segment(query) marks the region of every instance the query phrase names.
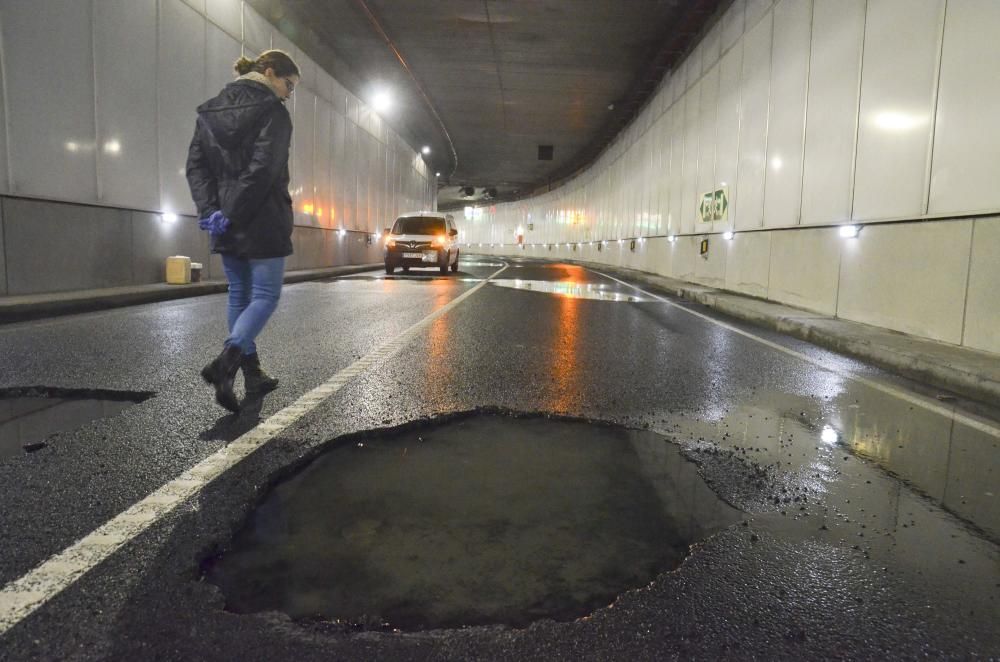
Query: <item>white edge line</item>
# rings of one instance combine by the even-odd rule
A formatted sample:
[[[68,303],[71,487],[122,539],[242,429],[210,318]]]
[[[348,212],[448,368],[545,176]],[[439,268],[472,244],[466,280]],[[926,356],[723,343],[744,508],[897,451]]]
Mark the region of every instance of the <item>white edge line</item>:
[[[820,361],[809,356],[788,348],[676,303],[668,299],[605,273],[591,269],[595,273],[624,285],[662,302],[750,339],[804,361],[822,369],[829,371],[910,403],[994,437],[1000,438],[1000,428],[991,424],[957,411],[949,409],[925,398],[890,385],[883,384],[842,369],[826,365]]]
[[[431,323],[454,308],[510,266],[504,266],[467,291],[338,373],[235,440],[217,451],[61,552],[54,555],[20,578],[7,584],[0,593],[0,635],[2,635],[174,509],[245,458],[262,447],[281,432],[316,407],[341,388],[359,372],[358,368],[388,358],[399,351],[421,331]]]

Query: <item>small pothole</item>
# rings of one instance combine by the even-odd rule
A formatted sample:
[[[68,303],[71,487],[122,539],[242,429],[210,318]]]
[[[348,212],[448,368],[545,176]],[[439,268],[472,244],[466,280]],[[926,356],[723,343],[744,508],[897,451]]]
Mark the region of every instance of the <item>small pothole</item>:
[[[364,438],[361,442],[335,445],[295,475],[274,487],[235,537],[230,551],[205,563],[206,579],[222,588],[230,612],[281,611],[300,621],[318,619],[412,630],[486,624],[526,625],[543,617],[567,621],[590,613],[626,590],[646,585],[660,573],[678,567],[692,544],[737,521],[741,513],[722,502],[671,442],[654,433],[545,417],[481,415]]]
[[[46,439],[56,433],[71,431],[91,421],[116,415],[130,406],[153,396],[151,392],[123,392],[102,390],[35,387],[0,389],[0,461],[22,453],[39,451],[47,446]]]

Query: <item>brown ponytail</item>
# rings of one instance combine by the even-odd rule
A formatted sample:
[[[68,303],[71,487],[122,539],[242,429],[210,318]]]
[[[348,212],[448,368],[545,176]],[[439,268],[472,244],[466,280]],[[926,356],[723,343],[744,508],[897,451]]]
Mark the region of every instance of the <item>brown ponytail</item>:
[[[237,74],[241,76],[246,74],[253,70],[254,61],[242,56],[234,63],[234,68]]]
[[[275,75],[279,77],[288,76],[300,76],[299,68],[288,54],[280,50],[274,49],[263,52],[255,61],[242,55],[234,64],[235,71],[241,76],[254,71],[263,74],[269,67],[273,70]]]

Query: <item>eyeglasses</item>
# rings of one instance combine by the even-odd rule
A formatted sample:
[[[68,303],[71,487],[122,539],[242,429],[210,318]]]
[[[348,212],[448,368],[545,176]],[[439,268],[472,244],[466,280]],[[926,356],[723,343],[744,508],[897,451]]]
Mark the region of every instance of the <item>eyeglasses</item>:
[[[295,84],[291,79],[286,77],[287,78],[283,78],[284,83],[285,83],[288,94],[290,95],[294,92]]]

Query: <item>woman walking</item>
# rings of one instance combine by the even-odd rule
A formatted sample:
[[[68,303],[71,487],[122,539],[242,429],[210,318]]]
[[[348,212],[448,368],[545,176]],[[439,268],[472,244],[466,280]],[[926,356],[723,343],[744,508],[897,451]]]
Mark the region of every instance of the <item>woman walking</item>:
[[[267,376],[260,367],[255,340],[277,306],[282,287],[285,258],[292,253],[293,214],[288,189],[289,180],[288,161],[292,127],[290,115],[284,104],[300,80],[299,68],[285,52],[270,49],[254,60],[242,57],[234,65],[239,77],[213,98],[198,106],[198,118],[187,161],[187,179],[200,218],[199,225],[210,233],[212,253],[220,253],[229,285],[228,306],[228,333],[221,354],[200,372],[205,381],[214,387],[216,402],[232,412],[240,410],[233,386],[236,371],[242,367],[247,394],[268,392],[277,386],[277,380]]]

